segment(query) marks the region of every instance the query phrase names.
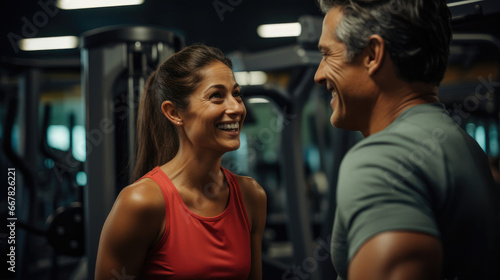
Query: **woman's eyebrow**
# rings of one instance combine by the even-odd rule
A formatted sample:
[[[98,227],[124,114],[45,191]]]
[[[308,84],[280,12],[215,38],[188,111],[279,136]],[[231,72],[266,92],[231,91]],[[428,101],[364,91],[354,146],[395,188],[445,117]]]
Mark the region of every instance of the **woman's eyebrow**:
[[[212,85],[208,87],[205,91],[205,92],[208,91],[213,88],[222,89],[226,89],[226,87],[224,85],[220,84],[214,84],[216,85]],[[235,83],[235,86],[234,84],[233,89],[238,88],[236,87],[240,87],[238,83]]]

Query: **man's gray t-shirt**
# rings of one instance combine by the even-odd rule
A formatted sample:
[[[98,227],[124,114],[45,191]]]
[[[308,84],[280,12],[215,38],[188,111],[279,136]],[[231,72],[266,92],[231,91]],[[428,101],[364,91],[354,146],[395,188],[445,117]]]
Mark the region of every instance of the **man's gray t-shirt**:
[[[337,189],[337,209],[332,236],[331,250],[333,263],[341,279],[347,279],[348,264],[365,241],[379,233],[395,230],[415,231],[432,235],[440,239],[443,247],[443,279],[492,279],[495,267],[500,266],[498,238],[498,208],[499,203],[498,194],[486,156],[478,144],[449,117],[443,105],[439,103],[416,105],[406,110],[390,125],[382,131],[364,139],[353,147],[344,158],[340,168]]]

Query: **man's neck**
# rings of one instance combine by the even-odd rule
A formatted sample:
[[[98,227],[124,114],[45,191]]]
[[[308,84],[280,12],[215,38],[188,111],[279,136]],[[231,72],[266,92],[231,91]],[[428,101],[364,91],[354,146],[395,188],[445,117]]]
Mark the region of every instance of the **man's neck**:
[[[406,110],[416,105],[439,102],[438,93],[438,87],[433,85],[421,83],[400,83],[399,87],[392,87],[380,93],[376,104],[373,109],[371,117],[370,117],[367,129],[360,132],[366,137],[381,131],[395,121],[398,116]]]

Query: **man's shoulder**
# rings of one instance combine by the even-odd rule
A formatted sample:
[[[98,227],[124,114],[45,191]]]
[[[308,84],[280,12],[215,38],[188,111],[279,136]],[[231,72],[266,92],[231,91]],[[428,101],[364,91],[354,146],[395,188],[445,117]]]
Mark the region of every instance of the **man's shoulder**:
[[[365,160],[370,157],[375,158],[379,156],[390,156],[395,154],[402,155],[406,155],[421,150],[425,153],[433,152],[439,152],[447,142],[453,142],[462,137],[457,133],[460,129],[448,115],[438,107],[432,106],[422,107],[417,106],[404,113],[385,129],[366,138],[357,143],[347,154],[345,158],[350,158],[359,159],[364,158]]]
[[[445,181],[448,156],[451,150],[446,147],[461,141],[457,140],[462,137],[452,131],[453,124],[436,121],[430,124],[429,119],[435,119],[441,116],[422,117],[418,113],[399,120],[386,129],[370,136],[357,143],[346,155],[343,159],[339,173],[339,177],[346,180],[369,181],[369,185],[380,183],[392,185],[396,183],[406,182],[416,185],[421,185],[423,178],[431,177]]]
[[[344,161],[355,163],[358,162],[377,162],[385,158],[389,160],[397,161],[403,156],[408,156],[413,153],[420,151],[425,154],[434,153],[442,150],[443,136],[446,132],[439,130],[431,131],[427,131],[415,125],[401,125],[390,130],[382,131],[376,134],[370,136],[362,140],[352,147],[345,156]]]

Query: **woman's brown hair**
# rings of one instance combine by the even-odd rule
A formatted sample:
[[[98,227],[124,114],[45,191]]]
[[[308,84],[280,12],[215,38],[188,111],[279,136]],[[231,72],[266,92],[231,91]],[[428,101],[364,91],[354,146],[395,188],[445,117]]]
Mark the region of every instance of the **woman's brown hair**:
[[[176,128],[162,113],[161,106],[164,101],[171,101],[178,110],[183,111],[188,107],[188,98],[197,88],[203,78],[201,72],[206,67],[216,62],[222,62],[232,70],[232,62],[219,49],[200,44],[186,47],[163,62],[149,77],[139,103],[137,127],[137,153],[134,171],[131,178],[133,183],[155,167],[170,161],[177,153],[179,146],[179,139]]]

